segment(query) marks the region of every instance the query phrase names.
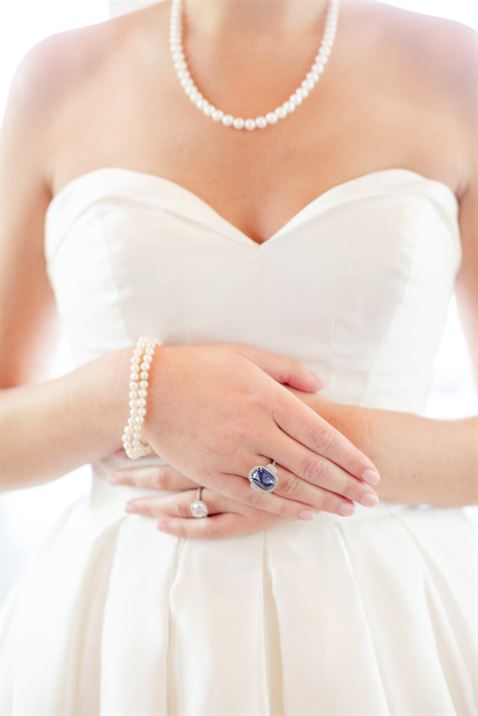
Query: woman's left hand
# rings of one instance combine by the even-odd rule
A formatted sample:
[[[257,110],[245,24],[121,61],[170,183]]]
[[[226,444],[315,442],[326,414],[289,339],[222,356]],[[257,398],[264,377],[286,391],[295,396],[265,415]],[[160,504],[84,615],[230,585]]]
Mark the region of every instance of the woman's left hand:
[[[198,498],[198,484],[181,474],[169,464],[120,470],[107,479],[110,484],[136,487],[146,489],[171,490],[171,495],[137,497],[126,504],[126,512],[155,518],[159,520],[157,525],[160,530],[184,537],[195,538],[219,538],[242,535],[260,531],[287,519],[272,513],[243,505],[206,488],[202,489],[201,497],[208,506],[208,516],[204,518],[194,518],[190,510],[190,504]]]

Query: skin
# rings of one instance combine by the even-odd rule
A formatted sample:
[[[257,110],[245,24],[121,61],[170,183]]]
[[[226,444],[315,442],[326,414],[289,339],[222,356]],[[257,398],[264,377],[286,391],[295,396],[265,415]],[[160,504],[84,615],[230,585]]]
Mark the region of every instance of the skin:
[[[477,174],[474,148],[476,113],[472,100],[476,69],[476,34],[462,25],[371,3],[344,3],[331,60],[316,89],[298,111],[272,129],[251,133],[222,130],[199,115],[184,95],[172,70],[167,43],[169,5],[165,3],[96,26],[51,37],[28,53],[16,76],[5,128],[5,205],[9,210],[6,232],[4,337],[9,348],[1,370],[2,384],[8,389],[9,426],[15,425],[30,446],[30,461],[11,450],[11,470],[19,469],[17,485],[29,482],[42,450],[40,438],[31,444],[47,400],[62,414],[68,399],[80,408],[64,429],[67,435],[83,436],[73,458],[58,459],[59,467],[73,466],[118,448],[114,438],[120,399],[111,400],[111,391],[122,393],[126,353],[103,358],[103,364],[83,367],[84,375],[52,385],[27,385],[42,378],[57,328],[53,297],[42,262],[43,217],[51,197],[76,176],[101,166],[119,166],[164,176],[190,189],[255,241],[263,242],[317,195],[348,179],[387,167],[406,167],[447,184],[459,198],[463,260],[455,289],[470,351],[478,376]],[[247,106],[264,112],[282,100],[275,77],[283,87],[296,87],[316,50],[326,3],[304,3],[304,12],[296,13],[290,0],[275,0],[273,19],[263,3],[216,3],[203,1],[189,6],[188,58],[205,95],[238,116]],[[342,435],[369,457],[381,474],[380,499],[453,506],[476,502],[476,418],[442,421],[336,404],[301,385],[282,385],[281,400],[288,392],[297,418],[299,403],[331,426],[320,434],[319,452],[327,451],[330,436]],[[160,482],[158,470],[127,472],[122,478],[139,487],[155,486],[179,493],[142,501],[142,513],[157,517],[165,515],[171,532],[181,535],[219,537],[257,531],[292,515],[270,513],[272,495],[261,495],[239,502],[217,480],[210,484],[188,464],[182,468],[178,446]],[[191,486],[205,484],[203,495],[215,516],[197,521],[185,515],[194,494]],[[84,437],[93,395],[98,396],[99,412],[94,414],[100,438]],[[280,474],[286,477],[290,502],[304,486],[280,462]],[[307,480],[318,488],[325,473],[317,461]],[[247,474],[246,466],[265,461],[251,448],[257,458],[240,466],[239,474]],[[36,412],[25,421],[25,408],[34,397]],[[295,468],[303,483],[305,462]],[[164,444],[157,443],[159,455],[168,455]],[[341,459],[325,455],[327,466]],[[293,33],[301,38],[299,43],[289,42]],[[194,163],[187,146],[195,147]]]

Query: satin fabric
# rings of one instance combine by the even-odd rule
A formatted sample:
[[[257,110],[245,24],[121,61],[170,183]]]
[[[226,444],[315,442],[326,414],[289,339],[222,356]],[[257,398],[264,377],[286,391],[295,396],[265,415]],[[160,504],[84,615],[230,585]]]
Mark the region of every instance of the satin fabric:
[[[108,485],[105,478],[115,467],[163,463],[161,456],[131,461],[120,451],[91,466],[92,491],[61,514],[29,569],[9,594],[2,612],[4,668],[3,715],[21,716],[473,716],[478,710],[476,687],[476,532],[463,509],[381,502],[375,509],[358,506],[352,518],[321,512],[310,522],[285,522],[257,534],[217,540],[189,540],[158,532],[153,519],[123,512],[128,497],[157,492]],[[312,200],[260,246],[196,194],[164,177],[108,166],[72,179],[49,204],[45,224],[45,260],[75,366],[133,342],[141,335],[154,335],[163,343],[246,342],[302,359],[327,380],[323,393],[340,402],[415,413],[424,412],[434,358],[441,338],[461,256],[457,199],[446,185],[407,169],[393,168],[366,174],[337,185]]]

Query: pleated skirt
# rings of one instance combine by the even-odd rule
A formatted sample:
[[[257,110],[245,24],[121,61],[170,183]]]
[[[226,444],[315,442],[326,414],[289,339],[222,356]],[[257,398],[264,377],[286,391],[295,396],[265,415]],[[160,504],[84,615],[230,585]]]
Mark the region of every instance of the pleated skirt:
[[[252,535],[216,540],[190,540],[157,531],[155,519],[124,513],[125,500],[139,494],[137,489],[109,485],[102,476],[93,473],[92,491],[61,514],[44,545],[7,596],[2,612],[2,716],[391,716],[474,716],[478,714],[477,677],[477,538],[475,525],[462,509],[426,507],[382,502],[375,508],[357,507],[352,518],[321,512],[311,522],[289,521]]]

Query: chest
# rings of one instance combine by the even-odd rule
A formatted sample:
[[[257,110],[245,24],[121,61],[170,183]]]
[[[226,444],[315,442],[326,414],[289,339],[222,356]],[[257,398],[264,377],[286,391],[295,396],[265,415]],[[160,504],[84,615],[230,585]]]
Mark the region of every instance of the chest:
[[[352,73],[331,65],[309,97],[292,114],[272,127],[251,132],[224,127],[205,117],[186,97],[172,70],[164,72],[160,80],[153,72],[135,81],[135,68],[127,64],[108,68],[89,84],[79,104],[63,117],[59,145],[66,145],[58,155],[58,189],[70,179],[86,171],[103,166],[125,167],[164,177],[189,190],[258,244],[263,243],[312,200],[332,187],[378,169],[397,167],[409,168],[453,186],[457,181],[452,156],[453,122],[433,122],[430,98],[419,99],[418,87],[405,90],[399,76],[389,85],[383,70],[365,63],[359,72]],[[238,116],[257,116],[277,107],[278,85],[284,84],[284,97],[295,88],[294,72],[265,84],[263,93],[245,82],[227,102],[227,91],[222,87],[220,94],[225,100],[217,105]],[[100,104],[104,108],[85,119],[85,107]],[[171,63],[165,53],[159,64],[167,69]],[[73,135],[80,138],[74,148],[66,140]],[[450,148],[449,155],[435,151],[437,146]]]

